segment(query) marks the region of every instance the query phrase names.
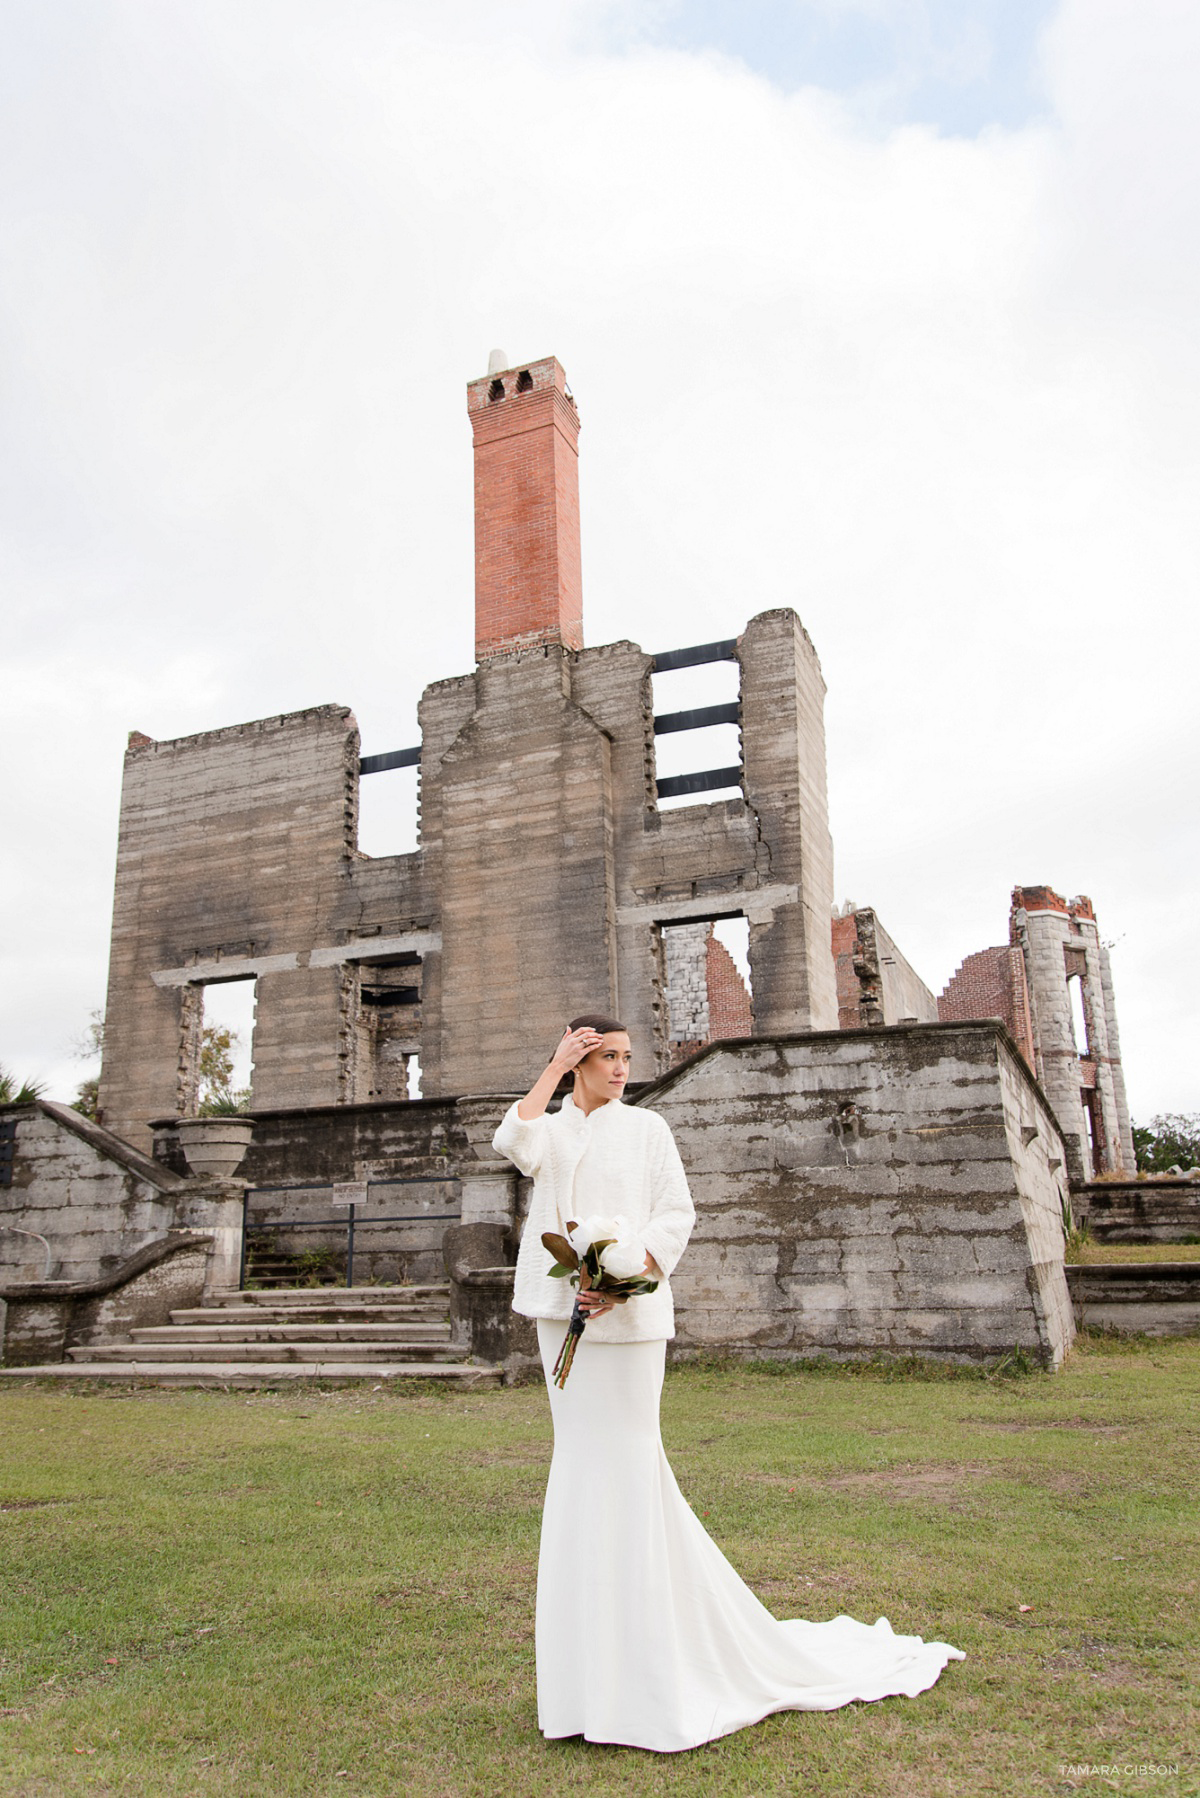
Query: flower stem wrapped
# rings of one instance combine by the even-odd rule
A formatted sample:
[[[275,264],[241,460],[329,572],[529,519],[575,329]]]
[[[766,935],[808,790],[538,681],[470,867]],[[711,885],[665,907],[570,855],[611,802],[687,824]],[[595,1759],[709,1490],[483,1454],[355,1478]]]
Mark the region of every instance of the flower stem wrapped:
[[[549,1272],[551,1277],[569,1279],[578,1292],[595,1291],[614,1303],[625,1303],[631,1297],[654,1292],[659,1283],[645,1272],[648,1257],[644,1247],[622,1215],[611,1218],[593,1217],[582,1224],[569,1220],[566,1237],[552,1232],[543,1233],[542,1243],[555,1261]],[[565,1384],[588,1318],[576,1297],[566,1336],[553,1370],[554,1383],[561,1389]]]

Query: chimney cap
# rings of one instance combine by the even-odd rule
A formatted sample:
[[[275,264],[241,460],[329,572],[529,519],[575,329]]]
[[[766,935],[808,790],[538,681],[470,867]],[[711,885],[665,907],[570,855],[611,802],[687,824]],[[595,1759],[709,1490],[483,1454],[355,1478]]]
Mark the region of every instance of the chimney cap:
[[[510,366],[506,350],[496,348],[490,351],[487,372],[489,377],[501,373]]]

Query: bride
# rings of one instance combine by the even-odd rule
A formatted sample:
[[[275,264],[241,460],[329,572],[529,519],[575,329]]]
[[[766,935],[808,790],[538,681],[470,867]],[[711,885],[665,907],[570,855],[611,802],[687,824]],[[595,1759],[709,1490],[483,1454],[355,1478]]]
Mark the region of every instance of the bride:
[[[543,1512],[536,1610],[538,1721],[546,1738],[571,1737],[665,1752],[687,1750],[784,1710],[831,1710],[856,1701],[915,1695],[933,1684],[959,1649],[894,1633],[885,1617],[870,1626],[841,1615],[823,1623],[775,1620],[737,1575],[682,1497],[663,1450],[658,1419],[667,1341],[675,1334],[669,1278],[686,1245],[695,1215],[682,1163],[665,1119],[621,1102],[630,1067],[630,1039],[618,1021],[590,1014],[572,1020],[543,1074],[505,1116],[493,1142],[535,1185],[515,1270],[514,1311],[535,1319],[554,1423],[554,1450]],[[588,1323],[568,1380],[560,1390],[550,1375],[564,1340],[575,1295],[566,1280],[549,1275],[554,1259],[542,1244],[542,1232],[564,1233],[568,1224],[617,1212],[630,1222],[657,1290],[616,1306],[598,1292],[579,1293]],[[575,1081],[557,1114],[547,1115],[549,1099],[570,1069]]]

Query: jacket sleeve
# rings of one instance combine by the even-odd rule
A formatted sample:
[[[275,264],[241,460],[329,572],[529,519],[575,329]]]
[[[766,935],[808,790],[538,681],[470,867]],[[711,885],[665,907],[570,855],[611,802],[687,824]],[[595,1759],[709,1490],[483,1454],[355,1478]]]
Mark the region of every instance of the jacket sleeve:
[[[660,1127],[650,1148],[652,1194],[650,1220],[641,1232],[646,1249],[668,1279],[683,1254],[695,1221],[695,1211],[682,1161],[666,1120],[659,1120]]]
[[[534,1176],[541,1165],[544,1154],[547,1123],[546,1113],[530,1121],[519,1118],[516,1101],[505,1114],[493,1138],[493,1147],[512,1162],[526,1176]]]

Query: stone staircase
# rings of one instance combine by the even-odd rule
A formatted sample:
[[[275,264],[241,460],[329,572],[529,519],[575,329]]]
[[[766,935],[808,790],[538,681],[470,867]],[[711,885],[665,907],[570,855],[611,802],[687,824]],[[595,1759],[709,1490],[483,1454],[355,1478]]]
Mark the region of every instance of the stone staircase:
[[[503,1368],[475,1363],[450,1343],[448,1284],[406,1287],[302,1288],[216,1292],[203,1307],[171,1311],[171,1324],[132,1330],[128,1341],[72,1348],[65,1363],[0,1369],[0,1379],[39,1378],[181,1386],[260,1387],[308,1379],[331,1383],[412,1379],[474,1389],[501,1384]]]
[[[1065,1270],[1077,1326],[1125,1334],[1167,1337],[1200,1332],[1200,1261],[1169,1262],[1068,1264]]]

